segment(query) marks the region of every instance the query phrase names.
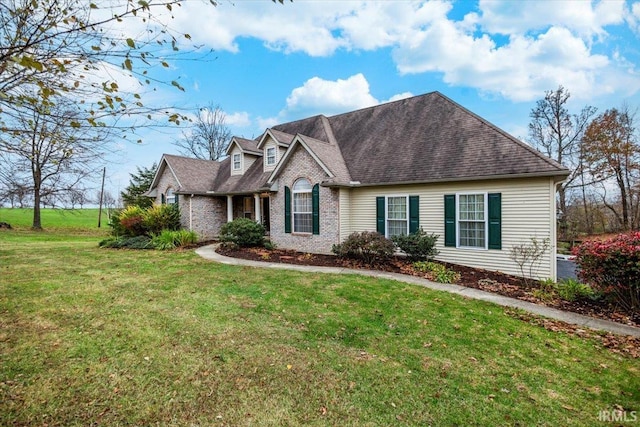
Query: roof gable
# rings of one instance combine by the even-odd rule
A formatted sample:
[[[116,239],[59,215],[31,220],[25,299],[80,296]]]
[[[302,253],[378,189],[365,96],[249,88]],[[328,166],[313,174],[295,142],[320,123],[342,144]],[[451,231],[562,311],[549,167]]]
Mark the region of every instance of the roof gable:
[[[209,190],[213,185],[214,180],[219,170],[221,163],[217,161],[205,160],[165,154],[163,154],[161,161],[153,181],[151,185],[150,190],[154,189],[158,184],[159,179],[168,167],[179,186],[176,190],[180,192],[201,192]]]
[[[294,139],[295,135],[288,134],[284,132],[273,129],[267,129],[260,138],[257,145],[257,149],[262,149],[264,145],[270,138],[275,141],[277,145],[284,147],[288,147]]]
[[[229,156],[234,146],[238,147],[242,153],[260,156],[262,155],[262,151],[258,149],[256,140],[251,140],[240,137],[234,136],[231,140],[227,148],[226,153]]]

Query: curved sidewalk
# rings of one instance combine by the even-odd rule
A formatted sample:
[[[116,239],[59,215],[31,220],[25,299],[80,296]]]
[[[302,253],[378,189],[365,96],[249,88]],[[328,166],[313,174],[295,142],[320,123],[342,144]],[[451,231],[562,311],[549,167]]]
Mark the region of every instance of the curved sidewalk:
[[[473,299],[491,302],[503,306],[521,309],[534,314],[592,329],[605,331],[621,335],[629,335],[640,338],[640,328],[560,310],[520,300],[499,295],[473,288],[464,287],[459,285],[438,283],[414,276],[395,273],[334,267],[308,266],[289,264],[255,261],[228,257],[218,254],[215,250],[217,244],[197,248],[195,252],[203,258],[225,264],[247,266],[263,268],[272,268],[322,273],[347,274],[356,274],[380,278],[385,278],[426,287],[432,289],[461,295]]]

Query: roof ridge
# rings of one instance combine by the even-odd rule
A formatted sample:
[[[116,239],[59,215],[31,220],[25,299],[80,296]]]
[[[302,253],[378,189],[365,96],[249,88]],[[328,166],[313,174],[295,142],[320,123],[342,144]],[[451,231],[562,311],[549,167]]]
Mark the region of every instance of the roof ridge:
[[[337,117],[354,113],[391,105],[391,104],[403,102],[409,100],[416,98],[420,98],[430,96],[434,94],[440,94],[440,91],[433,91],[419,95],[415,95],[405,98],[403,98],[392,101],[388,101],[377,104],[371,106],[349,111],[342,113],[336,114],[328,117],[330,120]]]
[[[333,130],[329,120],[326,116],[321,116],[321,121],[323,125],[328,140],[327,142],[332,145],[337,145],[337,141],[333,132]]]

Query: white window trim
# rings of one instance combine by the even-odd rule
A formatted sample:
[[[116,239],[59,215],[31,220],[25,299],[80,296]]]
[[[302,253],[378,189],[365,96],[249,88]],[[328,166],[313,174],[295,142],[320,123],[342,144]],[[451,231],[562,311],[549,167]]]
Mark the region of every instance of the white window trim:
[[[242,154],[240,153],[235,153],[233,154],[232,155],[232,170],[237,171],[242,170]],[[239,159],[238,163],[238,167],[236,169],[236,163],[235,158],[237,155]]]
[[[456,248],[475,250],[488,250],[488,192],[460,192],[456,194],[455,206],[456,210]],[[460,245],[460,237],[461,239],[460,230],[460,213],[459,196],[462,195],[483,195],[484,203],[484,227],[485,231],[484,236],[484,247],[468,246]],[[473,221],[476,222],[481,222],[479,221]]]
[[[405,235],[409,235],[410,223],[409,213],[410,208],[409,203],[409,194],[392,194],[385,196],[385,209],[384,213],[385,217],[385,237],[389,239],[389,229],[388,220],[389,222],[388,213],[388,202],[389,198],[403,197],[406,198],[406,231]]]
[[[296,224],[295,217],[296,213],[299,214],[307,214],[311,215],[313,222],[313,197],[312,192],[313,186],[310,180],[306,178],[299,178],[293,183],[291,193],[292,193],[291,202],[291,211],[292,231],[293,233],[306,234],[312,234],[313,230],[313,223],[312,226],[312,231],[297,231],[295,225]],[[295,212],[295,194],[307,193],[311,195],[312,200],[311,207],[311,211],[307,212]],[[309,190],[295,190],[294,187],[297,182],[303,179],[308,182],[311,187]]]
[[[277,156],[278,152],[277,147],[273,146],[267,146],[265,150],[265,166],[269,167],[274,166],[277,164]],[[269,163],[269,150],[273,150],[274,151],[273,158],[273,163]]]

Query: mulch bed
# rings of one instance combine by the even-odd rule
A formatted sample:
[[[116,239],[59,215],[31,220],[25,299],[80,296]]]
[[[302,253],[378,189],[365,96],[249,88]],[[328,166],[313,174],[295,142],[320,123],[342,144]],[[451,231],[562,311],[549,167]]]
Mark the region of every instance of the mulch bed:
[[[455,284],[474,288],[534,303],[633,326],[640,326],[640,313],[625,313],[605,301],[580,300],[571,302],[558,299],[542,300],[534,295],[536,281],[527,282],[522,278],[501,273],[452,264],[442,263],[460,274],[460,279]],[[425,273],[416,271],[407,260],[397,257],[386,263],[370,266],[354,260],[342,259],[332,255],[311,254],[279,249],[268,250],[263,248],[245,248],[229,249],[220,247],[217,252],[226,256],[257,261],[292,264],[360,269],[371,269],[417,276],[432,279]],[[540,318],[508,309],[508,313],[525,321],[539,325],[554,331],[559,330],[576,335],[593,337],[602,341],[604,346],[620,353],[629,354],[634,357],[640,357],[640,338],[622,337],[611,334],[592,333],[575,326],[563,322]]]

